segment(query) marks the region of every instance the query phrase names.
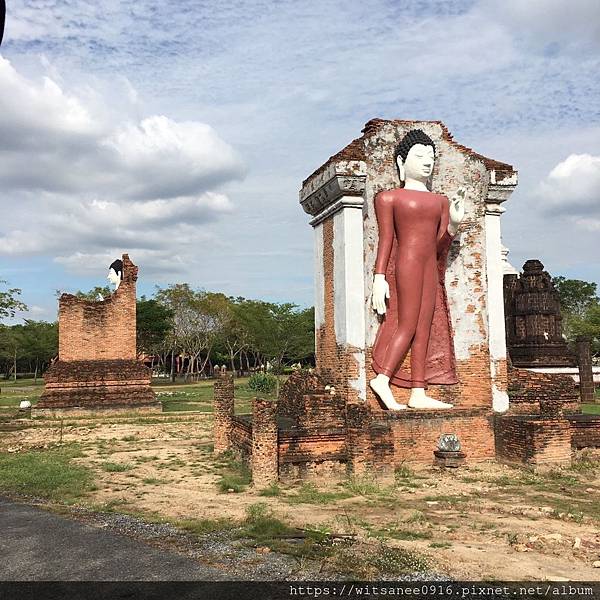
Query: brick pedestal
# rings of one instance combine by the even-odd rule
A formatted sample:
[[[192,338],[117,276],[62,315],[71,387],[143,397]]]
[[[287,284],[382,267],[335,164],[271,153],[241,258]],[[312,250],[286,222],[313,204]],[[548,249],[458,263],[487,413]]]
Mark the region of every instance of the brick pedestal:
[[[278,481],[278,438],[277,415],[277,402],[257,398],[253,400],[252,433],[252,476],[254,487],[265,487]]]
[[[495,417],[495,424],[496,456],[499,461],[511,463],[520,463],[534,466],[569,465],[571,461],[571,426],[568,420],[558,417],[549,417],[510,415]]]
[[[578,338],[576,342],[576,348],[580,381],[580,398],[582,403],[590,403],[595,402],[595,397],[591,356],[591,347],[589,338]]]
[[[214,413],[214,453],[217,454],[223,453],[231,448],[231,439],[232,421],[234,413],[234,385],[233,376],[226,374],[222,374],[216,380],[214,386],[214,399],[213,403]]]
[[[362,475],[371,471],[372,464],[371,457],[371,442],[369,429],[370,423],[370,411],[367,403],[354,403],[347,405],[346,411],[347,425],[347,436],[346,441],[348,460],[348,470],[350,475]]]

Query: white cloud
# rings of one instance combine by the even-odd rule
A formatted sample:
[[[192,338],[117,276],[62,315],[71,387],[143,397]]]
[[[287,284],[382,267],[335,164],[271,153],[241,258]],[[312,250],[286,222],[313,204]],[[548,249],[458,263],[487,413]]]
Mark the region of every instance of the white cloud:
[[[484,0],[478,8],[494,15],[494,19],[505,24],[512,29],[514,33],[535,44],[546,46],[554,43],[577,47],[588,44],[594,47],[600,45],[600,3],[596,0],[503,0],[500,6],[496,0]]]
[[[589,154],[571,154],[552,169],[545,179],[540,182],[537,191],[537,195],[546,212],[557,214],[568,215],[575,223],[588,229],[595,230],[600,222],[600,157]]]
[[[71,108],[65,140],[60,132],[28,134],[29,116],[44,119],[44,106],[30,101],[31,110],[19,113],[20,102],[11,108],[20,119],[19,130],[1,131],[0,142],[40,147],[30,158],[23,151],[11,166],[12,190],[0,202],[22,203],[12,224],[11,247],[57,257],[72,271],[90,273],[95,260],[103,266],[116,250],[129,249],[135,261],[139,255],[171,272],[171,265],[185,272],[177,278],[237,294],[312,302],[312,232],[296,199],[301,180],[357,135],[368,118],[441,119],[458,141],[519,168],[520,183],[503,218],[503,233],[517,265],[536,255],[553,266],[555,273],[600,280],[600,270],[588,260],[598,252],[590,215],[580,210],[579,221],[542,210],[532,196],[556,164],[571,153],[599,155],[597,131],[590,133],[590,124],[597,123],[600,91],[597,0],[429,0],[425,2],[370,0],[364,2],[271,0],[158,3],[145,0],[12,0],[3,48],[21,73],[43,73],[61,89],[60,107],[72,98],[84,112]],[[176,126],[142,121],[150,115],[165,115],[189,133],[188,121],[206,121],[243,153],[250,166],[247,179],[220,187],[213,185],[214,166],[220,182],[231,179],[207,151],[208,159],[193,149],[193,134],[183,144],[189,151],[190,163],[175,158],[181,134]],[[212,198],[196,209],[193,202],[207,192],[227,194],[236,206],[226,217]],[[174,201],[166,192],[182,197],[163,233],[154,215],[163,211],[163,205],[139,203]],[[52,221],[41,215],[46,227],[30,223],[41,209],[63,216]],[[154,153],[153,139],[160,139],[167,156]],[[0,171],[11,158],[13,150],[1,152]],[[44,70],[35,65],[41,52],[49,58]],[[58,279],[63,270],[48,268]],[[169,247],[181,262],[170,259]],[[142,263],[142,282],[148,267]],[[56,155],[56,144],[66,156]]]
[[[4,214],[10,206],[10,218],[0,222],[0,255],[52,255],[69,267],[81,269],[94,256],[111,256],[125,250],[161,261],[168,256],[170,267],[193,256],[192,243],[207,236],[198,232],[198,226],[216,220],[232,210],[232,203],[219,187],[244,175],[244,168],[236,152],[208,124],[191,121],[176,121],[165,116],[149,116],[134,123],[125,110],[119,119],[118,113],[101,110],[102,104],[129,105],[129,98],[102,97],[97,91],[67,90],[48,76],[38,80],[29,79],[18,72],[8,60],[0,57],[0,182],[3,192]]]

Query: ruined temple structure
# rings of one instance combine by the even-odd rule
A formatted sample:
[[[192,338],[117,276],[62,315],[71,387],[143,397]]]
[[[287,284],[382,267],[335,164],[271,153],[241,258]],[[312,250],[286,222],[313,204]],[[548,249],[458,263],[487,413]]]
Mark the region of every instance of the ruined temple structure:
[[[506,249],[502,246],[500,221],[505,202],[517,185],[517,174],[512,166],[483,156],[454,141],[446,126],[438,121],[373,120],[364,125],[363,134],[330,158],[303,182],[299,200],[314,230],[316,370],[295,372],[282,388],[277,402],[255,399],[252,415],[234,415],[232,386],[222,379],[215,385],[215,452],[231,449],[251,463],[255,483],[262,486],[280,479],[332,473],[387,475],[406,461],[432,464],[441,434],[456,434],[468,462],[495,458],[532,464],[562,461],[569,454],[576,424],[566,418],[565,412],[577,411],[577,390],[570,376],[550,376],[512,367],[507,359],[503,279],[506,268]],[[385,410],[368,385],[374,376],[371,354],[380,321],[370,302],[378,235],[374,204],[375,193],[400,185],[393,150],[409,130],[419,128],[433,140],[436,154],[431,191],[451,197],[459,187],[465,187],[465,218],[449,250],[445,281],[459,383],[428,385],[427,395],[454,405],[451,409]],[[549,419],[560,422],[560,439],[555,450],[545,452],[552,437]],[[394,395],[398,403],[406,404],[410,389],[394,387]],[[513,398],[521,409],[513,416]],[[501,413],[512,420],[496,421]],[[600,418],[590,431],[599,431]]]
[[[507,347],[513,366],[518,367],[576,367],[575,357],[569,352],[566,342],[562,335],[562,320],[558,293],[554,287],[550,276],[540,261],[535,259],[524,263],[522,275],[510,274],[504,275],[504,300]]]
[[[123,277],[118,289],[109,297],[100,301],[84,300],[70,294],[62,294],[59,300],[59,358],[45,373],[45,390],[33,411],[33,415],[86,414],[101,411],[156,412],[161,410],[161,405],[150,386],[151,380],[151,371],[136,359],[136,285],[138,269],[130,260],[128,254],[122,256],[123,266]]]

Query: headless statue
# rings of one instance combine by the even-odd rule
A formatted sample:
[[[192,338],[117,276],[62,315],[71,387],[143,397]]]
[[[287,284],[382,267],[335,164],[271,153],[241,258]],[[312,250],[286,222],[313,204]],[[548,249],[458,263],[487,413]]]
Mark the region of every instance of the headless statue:
[[[447,252],[451,241],[464,217],[464,188],[460,188],[452,199],[429,191],[427,183],[433,171],[436,151],[433,142],[422,130],[412,130],[403,138],[396,151],[396,160],[404,187],[380,192],[375,196],[375,209],[379,231],[379,240],[373,285],[372,307],[380,315],[386,315],[386,299],[390,299],[390,289],[385,275],[395,237],[397,244],[394,268],[397,304],[397,326],[383,323],[374,347],[373,368],[378,374],[369,384],[388,410],[406,410],[407,405],[398,403],[393,396],[389,381],[400,385],[404,383],[397,374],[409,350],[411,351],[409,384],[411,391],[408,408],[451,408],[453,405],[428,397],[425,392],[428,349],[435,310],[442,310],[435,300],[440,297],[439,286],[443,286],[443,277]],[[456,383],[456,379],[449,377],[440,380],[430,379],[434,383]],[[447,354],[454,368],[453,347]],[[445,318],[449,329],[449,316],[444,302]]]
[[[123,263],[121,259],[117,259],[110,265],[107,277],[107,279],[111,284],[115,286],[115,290],[117,290],[122,280],[123,276]]]

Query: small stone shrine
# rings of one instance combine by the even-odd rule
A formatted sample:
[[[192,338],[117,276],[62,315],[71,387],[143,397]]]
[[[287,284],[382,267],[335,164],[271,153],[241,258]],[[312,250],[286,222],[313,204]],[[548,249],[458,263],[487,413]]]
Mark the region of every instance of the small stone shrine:
[[[553,285],[551,277],[539,260],[528,260],[523,266],[523,271],[521,275],[510,274],[504,275],[504,297],[507,346],[513,366],[518,367],[573,367],[577,364],[575,358],[569,351],[566,342],[562,335],[562,320],[559,296]]]
[[[33,416],[94,413],[100,411],[161,412],[161,405],[150,386],[152,371],[137,360],[136,345],[136,285],[138,269],[125,253],[122,257],[121,281],[114,293],[104,300],[94,301],[82,299],[70,294],[62,294],[59,300],[59,358],[45,373],[45,389],[37,405],[32,412]]]

